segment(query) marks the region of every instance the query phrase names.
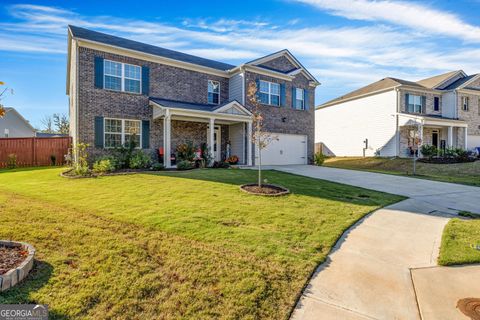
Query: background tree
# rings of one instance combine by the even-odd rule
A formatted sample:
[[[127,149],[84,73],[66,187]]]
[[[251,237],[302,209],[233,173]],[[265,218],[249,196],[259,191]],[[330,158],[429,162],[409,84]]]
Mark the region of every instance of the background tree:
[[[3,104],[2,103],[2,99],[8,91],[12,94],[13,94],[13,89],[10,89],[7,87],[2,89],[0,89],[0,119],[1,118],[4,116],[5,116],[6,111]],[[1,86],[5,86],[5,83],[2,81],[0,81],[0,87],[1,88]]]
[[[42,125],[42,129],[40,131],[44,133],[65,134],[69,134],[69,121],[68,117],[64,114],[54,114],[51,116],[44,116],[44,117],[41,121]]]
[[[252,108],[252,123],[253,127],[251,141],[255,144],[256,148],[255,150],[258,152],[258,185],[261,189],[262,185],[262,170],[261,172],[262,150],[264,149],[273,141],[279,140],[277,136],[263,130],[263,123],[264,117],[261,111],[261,104],[257,93],[257,89],[256,83],[252,81],[248,86],[247,94],[250,104]]]

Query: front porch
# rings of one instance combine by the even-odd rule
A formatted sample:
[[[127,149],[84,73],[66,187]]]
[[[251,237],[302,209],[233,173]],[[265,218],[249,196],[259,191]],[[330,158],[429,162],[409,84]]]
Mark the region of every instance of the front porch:
[[[400,157],[412,157],[414,154],[414,145],[417,138],[420,142],[419,151],[422,145],[432,145],[441,150],[448,148],[458,148],[467,149],[467,125],[464,121],[433,116],[402,115],[399,126],[399,153]]]
[[[163,134],[160,143],[164,155],[163,159],[165,168],[171,168],[175,166],[169,155],[174,155],[178,145],[191,142],[195,149],[199,149],[202,144],[206,144],[213,161],[224,161],[230,156],[236,155],[239,159],[238,165],[252,166],[252,145],[251,141],[252,125],[251,113],[236,101],[229,102],[222,105],[207,105],[181,102],[163,99],[157,99],[151,98],[150,104],[153,108],[153,121],[160,121],[163,128]]]

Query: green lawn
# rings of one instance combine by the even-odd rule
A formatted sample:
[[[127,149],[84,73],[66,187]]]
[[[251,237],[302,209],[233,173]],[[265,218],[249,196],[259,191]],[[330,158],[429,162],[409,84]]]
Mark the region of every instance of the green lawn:
[[[480,161],[470,163],[450,164],[432,164],[417,162],[417,175],[415,177],[439,181],[456,183],[476,186],[480,186]],[[413,170],[412,159],[365,157],[367,158],[349,157],[334,157],[326,160],[324,166],[330,167],[369,171],[390,174],[412,176]]]
[[[438,260],[440,265],[448,265],[474,263],[480,263],[480,250],[475,250],[472,246],[480,246],[480,219],[472,220],[467,220],[453,219],[449,221],[444,230],[439,258]]]
[[[364,215],[382,206],[401,200],[401,197],[273,171],[264,172],[268,182],[287,186],[294,193],[285,197],[271,198],[249,195],[239,191],[238,184],[255,181],[256,172],[249,170],[202,170],[103,177],[92,179],[67,179],[59,176],[60,168],[0,170],[0,238],[30,242],[37,250],[37,265],[27,281],[0,295],[0,303],[48,303],[52,318],[155,318],[170,319],[174,318],[287,319],[302,288],[317,265],[323,261],[334,243],[347,228]]]

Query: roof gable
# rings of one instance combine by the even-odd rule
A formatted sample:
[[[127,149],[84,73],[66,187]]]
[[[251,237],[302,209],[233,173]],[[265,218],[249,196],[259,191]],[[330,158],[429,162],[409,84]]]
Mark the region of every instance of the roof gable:
[[[316,78],[308,71],[288,49],[283,49],[283,50],[273,53],[245,63],[247,65],[259,67],[268,70],[283,73],[287,75],[294,75],[299,73],[303,73],[308,79],[312,81],[316,84],[320,84]],[[274,62],[277,61],[282,61],[285,66],[280,66]]]
[[[417,81],[417,83],[427,88],[433,89],[440,88],[444,84],[450,80],[456,77],[460,78],[465,77],[466,77],[466,74],[461,70],[456,70],[458,71],[454,71],[448,72],[443,74],[428,78]]]
[[[473,75],[472,75],[461,78],[447,86],[447,87],[443,89],[447,90],[454,90],[466,88],[472,82],[479,78],[480,78],[480,74],[475,74]]]

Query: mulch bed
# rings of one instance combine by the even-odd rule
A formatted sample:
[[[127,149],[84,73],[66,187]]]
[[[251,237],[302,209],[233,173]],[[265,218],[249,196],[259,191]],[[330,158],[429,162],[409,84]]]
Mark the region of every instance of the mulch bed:
[[[15,268],[21,264],[28,256],[28,251],[27,251],[21,247],[10,247],[0,246],[0,276],[6,273],[10,270]]]
[[[239,186],[241,190],[251,194],[269,196],[279,196],[289,194],[290,192],[289,190],[283,187],[269,184],[264,184],[260,187],[256,184],[247,184],[245,185]]]
[[[448,164],[463,163],[474,162],[479,159],[473,157],[462,160],[458,159],[459,158],[447,157],[434,157],[430,159],[428,158],[424,158],[418,159],[419,162],[435,164]]]

